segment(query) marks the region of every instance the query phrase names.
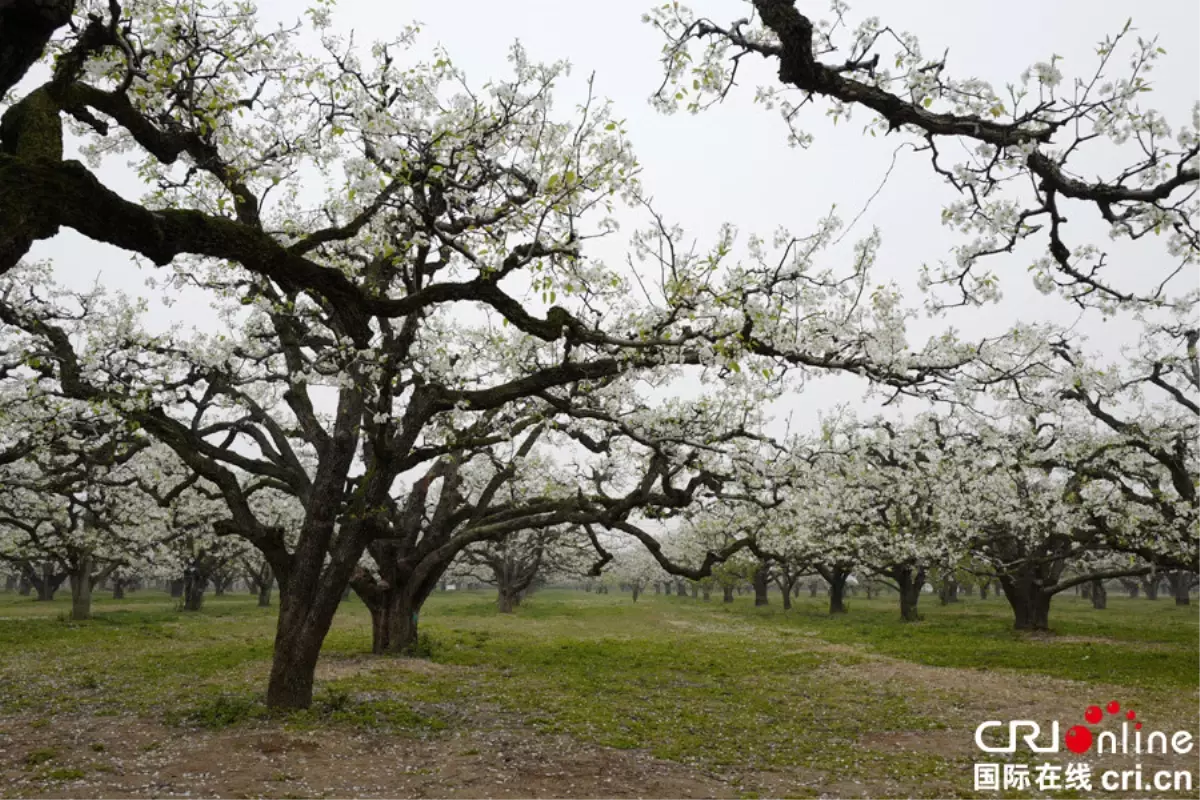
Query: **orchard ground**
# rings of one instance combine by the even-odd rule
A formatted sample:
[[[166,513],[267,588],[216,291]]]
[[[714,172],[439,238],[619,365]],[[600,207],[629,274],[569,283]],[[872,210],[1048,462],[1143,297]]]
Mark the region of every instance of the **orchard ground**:
[[[1054,600],[1051,636],[1016,635],[1004,600],[968,598],[947,608],[924,596],[922,623],[901,624],[895,598],[851,598],[849,615],[829,617],[824,596],[802,598],[786,613],[778,603],[756,610],[748,594],[731,604],[649,594],[634,605],[629,595],[555,591],[537,593],[514,615],[497,614],[492,593],[435,593],[421,619],[426,659],[371,657],[368,614],[353,598],[342,605],[322,654],[315,706],[303,713],[269,717],[263,702],[275,615],[244,594],[209,598],[202,613],[180,613],[166,595],[142,590],[121,601],[97,599],[93,621],[68,623],[69,596],[47,604],[0,592],[0,794],[10,797],[58,796],[399,797],[647,796],[657,797],[971,796],[974,727],[988,719],[1081,720],[1085,706],[1117,699],[1155,730],[1197,730],[1199,666],[1197,607],[1111,595],[1107,611],[1069,595]],[[1195,750],[1181,766],[1196,770]]]

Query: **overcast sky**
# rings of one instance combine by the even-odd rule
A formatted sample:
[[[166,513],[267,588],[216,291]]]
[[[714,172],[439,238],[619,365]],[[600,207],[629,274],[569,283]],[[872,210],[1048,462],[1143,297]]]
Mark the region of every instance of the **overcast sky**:
[[[570,59],[574,72],[556,94],[564,115],[580,97],[588,75],[595,72],[597,93],[612,100],[643,166],[643,180],[659,211],[707,247],[721,223],[732,222],[744,233],[770,234],[780,224],[803,233],[835,203],[845,221],[853,218],[879,186],[901,138],[862,136],[866,115],[834,128],[818,107],[809,109],[804,127],[817,137],[809,150],[788,148],[785,127],[777,115],[751,103],[756,85],[774,83],[774,75],[761,63],[751,64],[726,103],[699,116],[658,114],[646,100],[661,81],[660,36],[639,18],[651,5],[643,0],[580,2],[576,0],[429,0],[383,3],[376,0],[342,0],[334,13],[335,26],[367,41],[391,39],[411,20],[423,23],[419,54],[441,43],[476,86],[507,73],[506,52],[520,38],[533,60]],[[982,77],[998,87],[1017,80],[1024,68],[1057,53],[1067,79],[1090,74],[1096,62],[1095,44],[1106,35],[1118,32],[1130,15],[1142,36],[1157,36],[1167,53],[1151,75],[1155,89],[1149,102],[1175,124],[1190,121],[1192,104],[1200,97],[1200,3],[1190,0],[1131,3],[1052,0],[1010,0],[1006,3],[871,0],[851,3],[850,25],[867,15],[879,16],[883,24],[919,35],[925,56],[936,57],[949,47],[948,75]],[[927,156],[903,149],[888,183],[850,233],[841,252],[876,225],[883,231],[883,249],[878,280],[894,280],[911,287],[920,264],[944,258],[955,238],[940,226],[940,206],[954,196],[930,171]],[[971,311],[921,325],[925,333],[952,324],[971,338],[1005,328],[1017,318],[1074,321],[1078,312],[1060,299],[1044,298],[1032,289],[1026,270],[1030,260],[1014,258],[1000,267],[1005,301],[997,307]],[[36,256],[54,258],[61,281],[80,288],[95,282],[145,295],[144,279],[123,254],[67,233],[36,248]],[[796,408],[804,413],[859,396],[862,388],[821,384],[797,399]],[[1086,327],[1094,345],[1112,353],[1133,334],[1130,325],[1090,323]],[[200,304],[154,311],[158,325],[173,320],[209,328],[213,319]],[[692,6],[724,24],[748,14],[747,4],[735,0],[709,0]],[[303,3],[269,0],[259,7],[268,19],[293,20],[303,12]],[[1104,229],[1093,221],[1071,219],[1074,237],[1089,229],[1106,241]],[[827,3],[800,3],[801,10],[815,17],[827,16]],[[602,257],[621,258],[620,240],[605,243]],[[1113,268],[1135,270],[1139,265],[1125,262]]]

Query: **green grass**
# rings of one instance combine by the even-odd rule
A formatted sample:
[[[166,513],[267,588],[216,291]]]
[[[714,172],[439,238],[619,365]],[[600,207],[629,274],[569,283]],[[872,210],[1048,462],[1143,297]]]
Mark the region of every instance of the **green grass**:
[[[258,609],[246,594],[208,599],[201,614],[177,613],[166,595],[140,591],[121,601],[97,599],[95,620],[75,624],[59,618],[70,598],[42,604],[0,592],[0,717],[20,713],[40,723],[62,713],[109,715],[135,712],[178,726],[210,729],[277,723],[295,729],[340,728],[429,737],[459,726],[514,725],[621,748],[644,748],[655,755],[712,770],[820,769],[844,777],[961,783],[962,764],[936,754],[861,746],[861,734],[934,730],[964,723],[955,694],[933,686],[871,679],[859,666],[878,656],[936,666],[1042,675],[1129,688],[1129,696],[1194,707],[1200,664],[1196,608],[1176,608],[1172,602],[1113,597],[1103,612],[1074,597],[1057,598],[1050,614],[1057,637],[1015,635],[1005,601],[972,599],[944,608],[926,595],[921,624],[902,624],[895,599],[850,598],[850,614],[830,618],[823,598],[803,598],[786,614],[777,604],[757,610],[746,596],[731,604],[649,595],[634,605],[628,596],[549,591],[536,595],[515,615],[501,615],[485,593],[435,594],[422,613],[422,630],[429,635],[430,657],[420,670],[403,660],[369,656],[369,617],[355,599],[344,603],[327,640],[313,708],[272,722],[261,700],[269,664],[275,611]]]
[[[909,626],[898,622],[896,602],[885,599],[851,601],[851,614],[831,618],[824,603],[806,598],[787,616],[774,609],[760,610],[744,604],[734,604],[727,613],[753,615],[761,623],[812,630],[825,640],[863,645],[880,654],[934,666],[989,669],[1002,668],[1088,682],[1099,682],[1147,688],[1197,688],[1200,659],[1196,644],[1200,635],[1200,617],[1196,606],[1175,607],[1173,599],[1153,601],[1122,597],[1109,598],[1109,608],[1097,612],[1087,600],[1070,595],[1056,597],[1049,617],[1054,636],[1033,636],[1013,631],[1007,603],[1001,599],[971,599],[942,608],[933,597],[922,597],[924,621]]]

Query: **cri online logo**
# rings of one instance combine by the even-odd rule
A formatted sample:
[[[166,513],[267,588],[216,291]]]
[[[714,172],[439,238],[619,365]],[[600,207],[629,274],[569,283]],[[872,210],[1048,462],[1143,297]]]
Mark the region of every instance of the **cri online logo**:
[[[1110,717],[1123,716],[1119,732],[1110,730],[1096,734],[1085,725],[1073,725],[1062,740],[1068,750],[1077,754],[1087,753],[1095,744],[1097,754],[1139,754],[1166,753],[1187,754],[1193,749],[1192,733],[1179,730],[1169,737],[1164,731],[1153,731],[1143,738],[1141,721],[1136,721],[1137,713],[1128,709],[1122,715],[1120,702],[1113,700],[1104,707]],[[1013,720],[1008,722],[1009,737],[1006,744],[998,746],[988,745],[983,739],[984,731],[1004,727],[1005,723],[995,720],[982,723],[976,728],[975,741],[980,750],[991,753],[1015,753],[1019,741],[1024,741],[1031,751],[1040,753],[1059,752],[1059,725],[1056,720],[1051,723],[1049,743],[1044,744],[1037,743],[1042,730],[1037,722],[1030,720]],[[1098,705],[1091,705],[1084,711],[1084,720],[1091,725],[1099,725],[1104,719],[1104,712]]]

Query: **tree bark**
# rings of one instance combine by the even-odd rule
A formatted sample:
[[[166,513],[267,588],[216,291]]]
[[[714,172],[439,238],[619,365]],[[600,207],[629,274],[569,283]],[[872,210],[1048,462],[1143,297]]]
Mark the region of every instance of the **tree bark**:
[[[1156,573],[1140,579],[1145,596],[1147,600],[1156,601],[1158,597],[1161,580],[1161,574]]]
[[[918,610],[919,601],[925,582],[925,569],[907,565],[892,567],[887,573],[895,583],[900,595],[900,609],[902,620],[906,622],[917,622],[921,620]]]
[[[1048,631],[1048,613],[1053,595],[1044,591],[1039,583],[1035,583],[1031,575],[1019,573],[1015,575],[1002,575],[999,579],[1000,586],[1013,611],[1014,617],[1014,626],[1015,630],[1038,631]]]
[[[958,587],[958,583],[953,577],[949,577],[942,580],[939,587],[939,600],[942,605],[947,605],[953,603],[960,602],[957,595]]]
[[[711,588],[706,584],[701,587],[701,594],[702,600],[706,602],[710,601],[711,597]]]
[[[93,583],[91,574],[92,560],[90,556],[84,555],[77,559],[69,576],[72,599],[71,619],[75,621],[81,621],[90,619],[91,613],[92,587]]]
[[[513,613],[520,603],[522,594],[518,591],[513,591],[509,590],[505,587],[501,587],[498,591],[497,605],[500,613]]]
[[[754,593],[754,602],[756,607],[767,606],[769,603],[768,591],[769,575],[769,564],[765,562],[760,562],[752,577],[752,582]]]
[[[849,569],[841,566],[826,567],[821,565],[816,565],[818,570],[829,586],[829,614],[836,614],[847,613],[844,600],[846,585],[850,573]]]
[[[316,666],[325,632],[310,625],[289,624],[278,628],[269,679],[267,695],[267,707],[281,709],[305,709],[311,705]]]
[[[24,575],[21,575],[18,582],[18,592],[19,596],[30,596],[32,589],[32,585],[28,578]]]
[[[37,592],[36,601],[48,602],[53,601],[56,592],[67,577],[66,573],[55,574],[53,566],[50,562],[42,562],[40,576],[35,573],[29,575],[30,580]]]
[[[5,583],[5,591],[12,591],[17,587],[18,581],[18,576],[12,573],[6,574]]]
[[[723,589],[723,603],[732,603],[734,600],[734,588],[726,585]]]
[[[38,60],[55,31],[69,22],[75,3],[70,0],[15,0],[0,4],[0,95],[6,94]]]
[[[183,603],[182,607],[185,612],[197,612],[201,610],[204,602],[204,596],[208,581],[206,576],[198,569],[190,568],[185,574],[182,591]]]
[[[126,580],[122,578],[118,577],[113,579],[112,584],[112,598],[115,600],[125,599]]]
[[[257,607],[262,608],[270,607],[272,590],[272,580],[268,580],[257,587]]]
[[[1094,609],[1102,610],[1107,608],[1107,592],[1102,580],[1093,580],[1091,583],[1091,595],[1092,605]]]
[[[182,578],[171,580],[169,584],[169,593],[172,598],[176,599],[181,598],[183,594],[184,582]]]
[[[1169,584],[1177,606],[1185,606],[1190,604],[1190,592],[1192,581],[1192,574],[1182,570],[1176,570],[1167,574]]]
[[[776,579],[777,585],[781,593],[783,610],[787,611],[792,608],[792,598],[798,579],[790,569],[785,569]]]

